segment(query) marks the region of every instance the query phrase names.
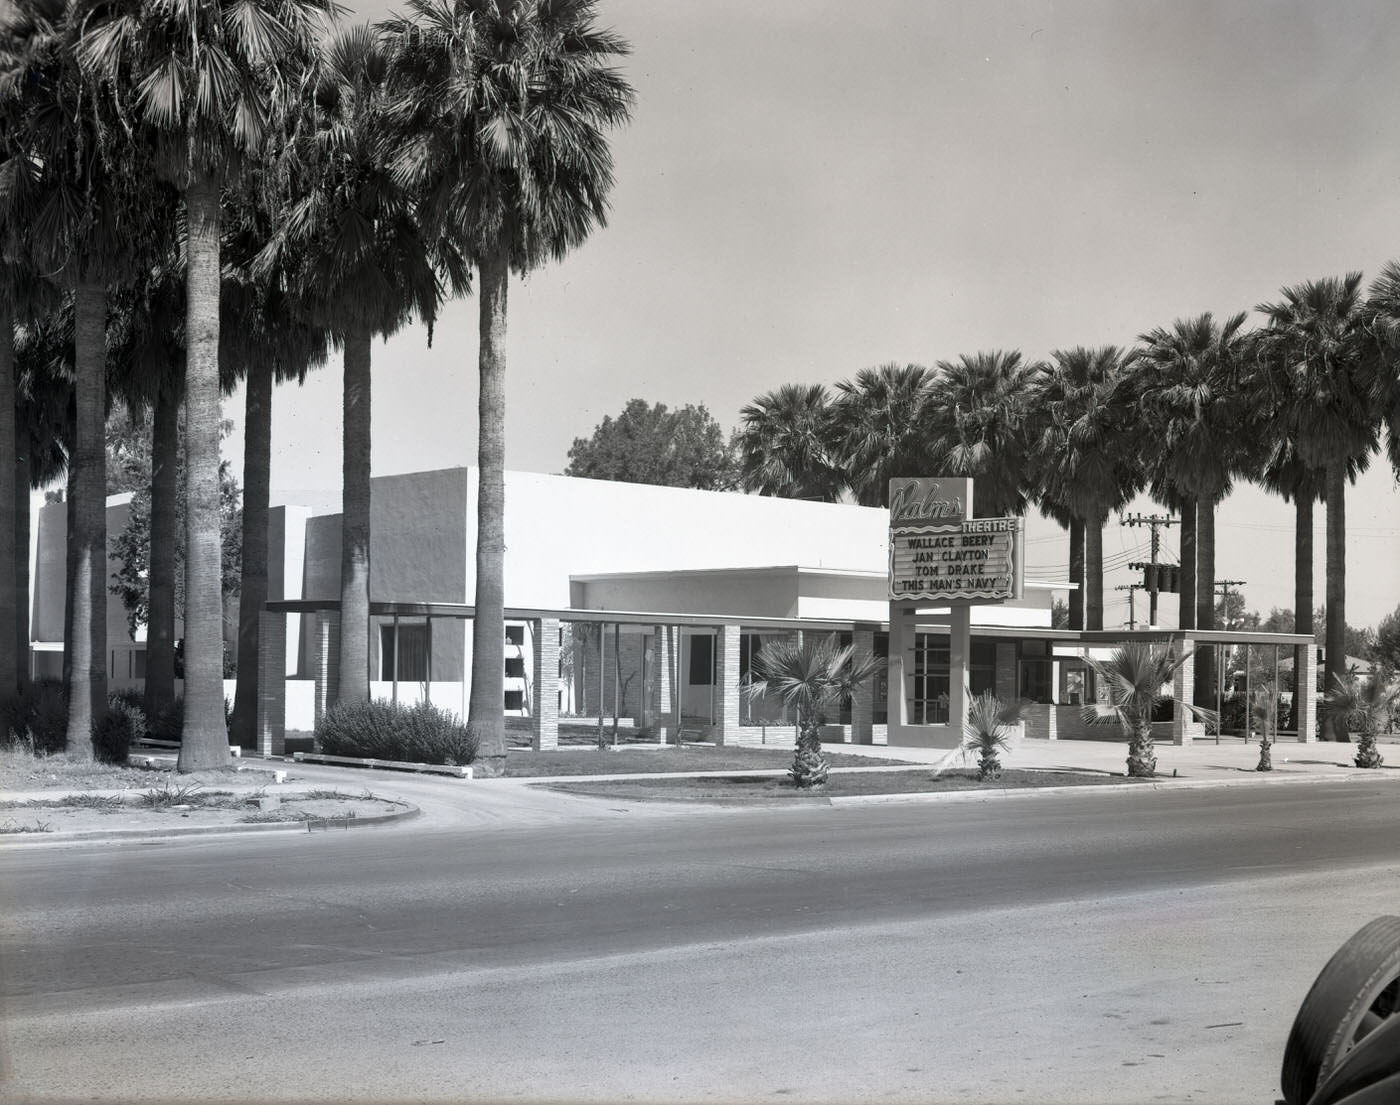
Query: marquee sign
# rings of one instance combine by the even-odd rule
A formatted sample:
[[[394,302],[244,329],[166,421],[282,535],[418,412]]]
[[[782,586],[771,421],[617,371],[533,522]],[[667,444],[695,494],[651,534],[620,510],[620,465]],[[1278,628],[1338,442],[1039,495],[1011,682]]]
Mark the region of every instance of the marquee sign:
[[[997,602],[1020,597],[1023,591],[1023,520],[1019,518],[970,518],[965,515],[971,504],[971,480],[904,479],[890,482],[889,595],[892,600]]]

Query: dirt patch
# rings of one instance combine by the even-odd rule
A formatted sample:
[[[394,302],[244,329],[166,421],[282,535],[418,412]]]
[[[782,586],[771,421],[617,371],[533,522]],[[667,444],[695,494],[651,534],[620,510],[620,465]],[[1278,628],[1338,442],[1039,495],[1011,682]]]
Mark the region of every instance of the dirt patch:
[[[6,839],[74,832],[133,830],[157,833],[195,828],[237,827],[250,824],[284,822],[346,822],[405,813],[413,808],[407,804],[370,795],[287,793],[275,795],[275,804],[251,795],[205,795],[205,801],[198,801],[198,792],[187,801],[153,805],[145,802],[142,793],[132,793],[115,796],[98,796],[89,794],[57,795],[52,799],[0,803],[0,837]]]
[[[625,774],[786,769],[793,761],[793,746],[789,744],[772,747],[734,747],[698,745],[642,748],[620,746],[616,749],[574,748],[538,752],[510,749],[504,771],[507,777],[518,778]],[[911,762],[846,753],[828,753],[824,755],[830,766],[895,766]]]

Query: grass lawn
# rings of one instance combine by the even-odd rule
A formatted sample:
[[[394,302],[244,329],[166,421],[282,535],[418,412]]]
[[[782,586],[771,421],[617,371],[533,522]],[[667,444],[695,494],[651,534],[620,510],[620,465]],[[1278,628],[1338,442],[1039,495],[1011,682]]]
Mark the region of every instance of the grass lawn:
[[[681,748],[637,748],[621,745],[617,749],[571,748],[540,752],[510,748],[506,760],[505,776],[515,778],[616,774],[787,769],[793,761],[793,747],[726,747],[691,745]],[[831,767],[890,766],[909,762],[847,753],[828,753],[826,758]]]
[[[1132,785],[1150,781],[1100,773],[1006,769],[999,779],[980,783],[974,769],[958,769],[936,775],[930,770],[831,773],[826,787],[814,790],[798,790],[787,777],[759,777],[736,775],[698,779],[610,780],[581,780],[546,784],[549,788],[577,794],[616,799],[647,799],[686,802],[730,803],[755,802],[786,802],[866,795],[983,791],[990,793],[1011,790],[1067,786],[1119,784]],[[827,757],[833,767],[836,757]]]

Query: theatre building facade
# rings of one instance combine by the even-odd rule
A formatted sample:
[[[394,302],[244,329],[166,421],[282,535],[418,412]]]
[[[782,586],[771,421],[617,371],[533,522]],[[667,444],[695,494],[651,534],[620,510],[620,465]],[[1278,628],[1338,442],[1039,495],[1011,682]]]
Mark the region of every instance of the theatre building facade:
[[[1097,693],[1084,652],[1123,640],[1127,633],[1085,634],[1051,627],[1052,600],[1069,592],[1066,581],[1026,577],[1019,561],[1014,592],[988,602],[939,601],[937,592],[892,599],[892,578],[911,566],[950,561],[950,518],[918,519],[912,547],[901,546],[889,510],[525,473],[506,473],[506,603],[505,714],[516,741],[547,749],[572,732],[614,732],[665,743],[695,739],[727,744],[792,743],[793,721],[776,702],[743,693],[756,654],[769,640],[829,635],[888,660],[886,670],[829,719],[825,735],[830,740],[950,747],[959,739],[967,696],[985,691],[1029,701],[1025,736],[1051,739],[1085,735],[1081,707]],[[375,478],[372,482],[370,675],[372,696],[406,702],[425,699],[464,715],[470,687],[476,469],[455,468]],[[269,536],[270,600],[260,622],[258,747],[267,754],[305,745],[321,713],[336,700],[340,515],[285,503],[273,508]],[[984,520],[961,518],[960,556],[984,562],[982,578],[992,587],[1006,574],[998,556],[1014,556],[1014,534],[991,541]],[[109,617],[114,675],[140,672],[143,644],[130,638],[123,619]],[[1203,731],[1182,717],[1164,724],[1160,735],[1185,742]],[[1261,634],[1292,663],[1292,638]],[[1186,649],[1188,637],[1171,631],[1153,634]],[[54,623],[50,594],[43,626]]]

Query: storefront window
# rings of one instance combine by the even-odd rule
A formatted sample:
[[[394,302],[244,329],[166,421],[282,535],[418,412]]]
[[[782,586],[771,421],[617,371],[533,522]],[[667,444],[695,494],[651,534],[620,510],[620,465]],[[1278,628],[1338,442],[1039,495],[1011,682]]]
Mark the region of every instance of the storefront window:
[[[911,724],[947,724],[949,716],[950,672],[950,659],[949,642],[947,636],[919,633],[915,637],[914,658],[909,700],[909,720]]]

